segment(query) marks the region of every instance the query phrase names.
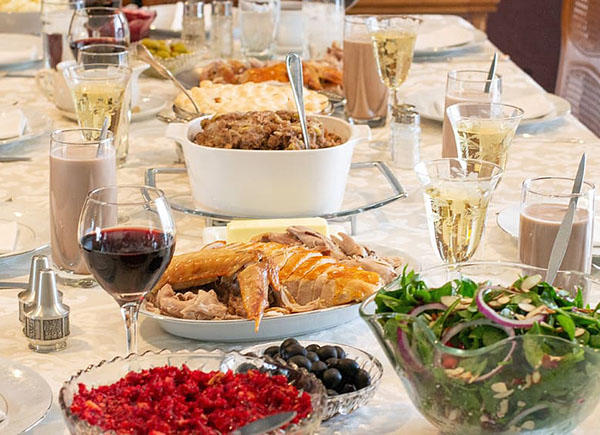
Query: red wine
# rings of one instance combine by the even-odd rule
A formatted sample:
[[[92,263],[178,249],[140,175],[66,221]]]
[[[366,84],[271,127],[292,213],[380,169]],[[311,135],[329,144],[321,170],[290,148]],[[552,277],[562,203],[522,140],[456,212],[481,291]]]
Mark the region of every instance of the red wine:
[[[42,33],[43,44],[46,57],[45,61],[46,63],[46,68],[56,69],[57,64],[63,60],[63,45],[64,35],[60,33],[51,33],[53,34]]]
[[[79,49],[85,46],[93,44],[109,44],[125,46],[126,48],[127,44],[126,41],[120,40],[113,37],[95,37],[93,38],[86,38],[79,40],[71,42],[70,45],[74,58],[77,59]]]
[[[89,269],[103,289],[109,293],[120,304],[139,301],[158,281],[171,260],[175,246],[174,236],[160,231],[146,228],[111,228],[97,232],[90,233],[81,238],[81,244],[84,257]]]

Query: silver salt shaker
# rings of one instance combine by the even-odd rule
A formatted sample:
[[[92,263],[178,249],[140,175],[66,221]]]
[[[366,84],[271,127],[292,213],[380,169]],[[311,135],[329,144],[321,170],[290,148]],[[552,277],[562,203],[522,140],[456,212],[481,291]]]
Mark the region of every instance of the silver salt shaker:
[[[41,270],[49,268],[49,262],[47,256],[43,255],[34,255],[31,260],[31,264],[30,269],[27,289],[18,294],[19,306],[19,318],[20,322],[24,323],[24,312],[35,302],[37,290],[38,289],[39,277]]]
[[[63,304],[59,299],[59,294],[56,283],[56,277],[55,272],[51,269],[46,268],[41,271],[39,275],[39,286],[35,301],[30,310],[25,312],[25,334],[29,341],[29,347],[35,351],[44,353],[64,349],[66,345],[67,338],[70,333],[69,324],[69,307]]]
[[[229,0],[215,0],[212,4],[211,33],[211,49],[215,57],[231,57],[233,54],[233,17],[232,13],[233,9],[233,3]]]
[[[393,166],[403,169],[413,169],[420,160],[420,141],[421,137],[420,116],[413,105],[404,104],[393,108],[391,116],[391,137],[390,141],[391,145],[391,157]]]
[[[184,7],[181,36],[183,41],[187,47],[194,51],[200,50],[205,43],[206,34],[205,33],[204,2],[201,0],[186,0],[184,3]]]

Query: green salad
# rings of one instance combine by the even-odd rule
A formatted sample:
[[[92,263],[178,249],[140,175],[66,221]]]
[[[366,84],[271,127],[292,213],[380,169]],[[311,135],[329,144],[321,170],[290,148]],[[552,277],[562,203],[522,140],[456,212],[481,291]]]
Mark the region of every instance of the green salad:
[[[581,289],[573,297],[566,291],[544,283],[539,275],[521,277],[508,287],[489,282],[478,283],[466,278],[453,280],[437,288],[429,288],[416,272],[405,272],[381,290],[375,298],[381,326],[387,342],[393,344],[394,357],[413,401],[424,415],[444,431],[468,433],[495,432],[515,432],[536,430],[569,430],[594,409],[600,395],[600,305],[593,308],[584,305]]]

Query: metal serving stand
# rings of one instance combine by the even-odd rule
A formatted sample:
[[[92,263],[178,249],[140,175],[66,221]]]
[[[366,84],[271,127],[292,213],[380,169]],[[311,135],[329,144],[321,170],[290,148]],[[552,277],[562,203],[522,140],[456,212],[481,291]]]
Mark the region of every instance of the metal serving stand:
[[[392,191],[391,195],[379,200],[355,207],[341,210],[337,212],[324,214],[317,216],[329,220],[340,222],[350,222],[351,231],[351,235],[355,235],[357,230],[357,216],[362,213],[382,207],[399,199],[407,197],[407,195],[404,189],[389,167],[383,161],[370,161],[366,162],[351,163],[351,172],[356,170],[373,168],[378,170],[387,182]],[[222,225],[234,219],[255,219],[266,218],[263,216],[255,216],[243,215],[235,216],[211,211],[203,210],[200,208],[187,206],[178,201],[177,198],[168,198],[171,208],[176,211],[186,214],[204,218],[207,226]],[[160,187],[158,184],[158,176],[164,174],[182,174],[186,173],[186,168],[180,168],[165,167],[161,168],[148,168],[145,175],[145,184],[154,187]],[[298,217],[314,217],[314,215],[299,215]],[[274,219],[281,216],[273,216]]]

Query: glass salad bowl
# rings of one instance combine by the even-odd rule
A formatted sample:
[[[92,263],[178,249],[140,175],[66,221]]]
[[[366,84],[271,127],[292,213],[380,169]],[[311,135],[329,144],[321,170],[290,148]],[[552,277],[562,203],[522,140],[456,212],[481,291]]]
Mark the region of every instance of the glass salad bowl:
[[[368,324],[383,348],[403,383],[413,403],[424,416],[443,433],[479,434],[484,433],[516,433],[563,434],[570,431],[592,413],[600,398],[600,350],[597,341],[592,348],[591,334],[600,332],[600,318],[597,314],[585,317],[586,328],[577,328],[572,339],[538,333],[539,321],[529,331],[500,320],[501,325],[493,324],[479,304],[478,293],[487,294],[483,289],[494,288],[474,285],[473,303],[460,296],[456,304],[465,303],[461,309],[464,316],[474,315],[476,319],[463,323],[459,320],[452,326],[435,333],[436,321],[446,313],[459,309],[459,305],[435,303],[425,304],[433,315],[421,315],[425,310],[403,309],[401,300],[396,307],[393,299],[385,300],[386,308],[377,309],[374,295],[364,301],[360,309],[361,316]],[[473,262],[435,267],[419,273],[418,278],[421,282],[410,291],[411,297],[426,298],[431,296],[429,290],[447,285],[457,295],[457,281],[468,277],[475,283],[488,283],[496,289],[509,287],[521,276],[545,275],[545,270],[518,264],[495,262]],[[554,286],[569,291],[574,298],[579,288],[593,309],[599,296],[600,285],[587,275],[575,272],[559,272]],[[464,340],[465,334],[468,340],[481,340],[478,348],[462,349],[455,345],[451,347],[451,338]],[[406,288],[406,282],[394,281],[382,289],[388,292]],[[565,332],[569,325],[560,322],[557,335]],[[483,334],[476,335],[477,326],[485,326]],[[581,311],[573,310],[575,317]]]
[[[104,360],[95,365],[91,365],[74,375],[64,383],[59,393],[59,403],[67,426],[71,434],[106,434],[100,427],[92,425],[72,413],[71,408],[74,397],[79,391],[79,385],[83,384],[89,388],[112,384],[130,372],[135,372],[156,367],[171,366],[180,367],[185,364],[190,370],[217,371],[226,372],[230,370],[236,373],[243,373],[250,369],[267,370],[272,373],[286,375],[290,383],[309,394],[313,411],[296,424],[291,424],[283,429],[275,430],[269,434],[311,434],[316,432],[320,426],[325,408],[325,390],[321,383],[311,374],[302,369],[296,370],[289,368],[283,370],[261,358],[244,356],[236,352],[227,353],[217,350],[211,352],[200,349],[196,351],[187,351],[173,352],[166,350],[158,352],[148,351],[141,354],[131,354],[126,357],[116,357],[110,360]]]

